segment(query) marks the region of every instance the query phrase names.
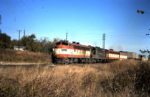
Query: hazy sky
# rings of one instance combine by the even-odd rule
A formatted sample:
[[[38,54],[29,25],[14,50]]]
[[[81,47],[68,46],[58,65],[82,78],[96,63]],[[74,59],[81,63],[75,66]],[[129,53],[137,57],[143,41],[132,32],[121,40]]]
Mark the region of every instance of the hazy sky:
[[[29,35],[33,33],[40,39],[45,37],[52,41],[54,37],[55,38],[65,39],[65,33],[68,32],[68,39],[70,42],[75,41],[79,42],[82,44],[98,46],[102,46],[102,34],[106,32],[106,48],[112,48],[116,50],[136,51],[136,52],[140,49],[150,49],[150,36],[145,36],[145,34],[150,32],[148,30],[150,27],[150,0],[0,0],[0,13],[2,16],[2,23],[0,27],[4,33],[5,32],[13,38],[11,39],[18,39],[18,34],[17,29],[26,30],[26,35]],[[143,9],[146,13],[142,15],[136,12],[137,9]]]

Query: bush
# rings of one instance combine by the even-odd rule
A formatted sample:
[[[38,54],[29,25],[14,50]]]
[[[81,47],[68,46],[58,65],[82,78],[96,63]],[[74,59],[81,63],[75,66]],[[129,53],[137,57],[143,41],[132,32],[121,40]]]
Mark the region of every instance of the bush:
[[[11,69],[13,68],[0,68],[1,77],[0,78],[0,96],[3,97],[128,97],[146,97],[150,96],[150,63],[145,62],[145,63],[136,62],[136,66],[134,62],[133,65],[135,66],[129,66],[132,65],[130,61],[125,63],[130,65],[124,66],[124,62],[120,62],[116,62],[109,64],[96,64],[96,66],[91,65],[77,66],[68,66],[68,65],[52,67],[40,67],[36,68],[34,67],[29,69],[21,68]],[[113,66],[115,69],[111,68],[112,64],[117,64]],[[119,70],[117,70],[118,67]]]

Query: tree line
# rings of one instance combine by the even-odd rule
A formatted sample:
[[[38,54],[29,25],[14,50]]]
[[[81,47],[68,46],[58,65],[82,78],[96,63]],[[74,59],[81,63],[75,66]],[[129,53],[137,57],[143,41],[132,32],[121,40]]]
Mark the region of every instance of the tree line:
[[[36,52],[49,53],[50,53],[52,52],[52,48],[56,41],[57,42],[59,39],[54,39],[53,41],[49,41],[49,40],[45,38],[40,40],[37,39],[35,34],[32,34],[27,36],[23,36],[20,40],[16,40],[16,39],[11,40],[11,37],[5,33],[0,32],[0,49],[14,49],[14,46],[22,47],[21,46],[25,47],[25,50]]]

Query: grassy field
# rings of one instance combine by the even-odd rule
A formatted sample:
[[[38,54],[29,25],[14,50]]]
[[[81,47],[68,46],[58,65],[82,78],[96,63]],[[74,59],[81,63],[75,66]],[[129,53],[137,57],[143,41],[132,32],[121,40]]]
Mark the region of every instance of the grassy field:
[[[7,49],[3,50],[5,49],[0,49],[0,62],[3,63],[9,63],[7,64],[12,63],[35,63],[33,64],[40,63],[48,63],[46,64],[51,63],[51,60],[50,55],[41,53],[38,53],[26,51],[17,51],[8,49],[6,50]]]
[[[53,67],[47,66],[44,67],[40,66],[30,68],[16,67],[14,68],[10,67],[4,68],[0,68],[0,97],[148,97],[150,92],[150,63],[146,62],[140,62],[134,61],[130,60],[132,61],[117,61],[112,63],[106,64],[98,64],[76,65],[69,65],[57,66]]]

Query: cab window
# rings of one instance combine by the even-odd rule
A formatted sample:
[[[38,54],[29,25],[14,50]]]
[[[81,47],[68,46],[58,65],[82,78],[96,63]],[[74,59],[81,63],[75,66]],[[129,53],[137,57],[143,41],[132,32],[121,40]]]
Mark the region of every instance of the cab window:
[[[61,49],[61,51],[67,51],[67,49]]]

